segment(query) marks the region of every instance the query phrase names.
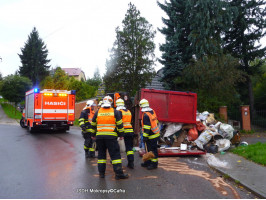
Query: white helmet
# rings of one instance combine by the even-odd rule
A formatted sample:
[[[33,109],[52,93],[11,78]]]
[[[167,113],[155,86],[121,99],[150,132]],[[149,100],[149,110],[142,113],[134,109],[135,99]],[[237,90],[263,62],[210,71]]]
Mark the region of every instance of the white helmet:
[[[124,106],[125,104],[124,105],[124,100],[120,98],[120,99],[117,100],[116,103],[117,106]]]
[[[149,103],[146,99],[142,99],[139,103],[139,105],[141,108],[148,107],[149,107]]]
[[[95,105],[93,100],[88,100],[86,103],[85,108],[84,106],[83,110],[87,109],[92,106],[96,106]]]
[[[86,103],[87,107],[95,106],[94,101],[92,100],[88,100]]]
[[[111,107],[111,105],[113,101],[113,99],[109,96],[105,96],[103,100],[103,102],[101,106],[102,107]]]

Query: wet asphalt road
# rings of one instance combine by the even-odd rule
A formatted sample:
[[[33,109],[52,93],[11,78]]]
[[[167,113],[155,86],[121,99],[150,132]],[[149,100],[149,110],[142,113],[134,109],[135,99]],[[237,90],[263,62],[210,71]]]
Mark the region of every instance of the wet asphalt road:
[[[149,198],[156,199],[160,198],[191,199],[208,199],[227,198],[231,199],[240,198],[244,199],[255,198],[251,193],[239,187],[234,183],[224,179],[217,173],[208,166],[204,156],[196,157],[181,157],[159,158],[159,168],[155,170],[149,171],[140,166],[141,158],[135,152],[135,169],[131,170],[124,167],[124,170],[131,176],[126,180],[115,180],[111,164],[108,162],[105,180],[98,177],[97,164],[97,159],[85,159],[83,148],[83,139],[81,136],[79,128],[75,127],[71,129],[68,133],[62,133],[46,132],[30,134],[26,129],[22,129],[19,125],[8,125],[0,124],[0,198],[37,198],[35,199],[62,198],[74,199],[83,198],[132,198],[136,199],[141,198]],[[123,167],[128,163],[123,158]],[[122,157],[126,157],[123,152]]]

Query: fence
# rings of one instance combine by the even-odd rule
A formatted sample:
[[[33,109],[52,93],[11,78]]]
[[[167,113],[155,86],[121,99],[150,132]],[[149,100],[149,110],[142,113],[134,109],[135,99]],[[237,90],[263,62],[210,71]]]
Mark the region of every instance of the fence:
[[[251,119],[251,124],[252,130],[259,131],[266,131],[266,110],[255,110],[253,113],[253,115]]]
[[[228,117],[228,124],[232,125],[234,129],[240,130],[242,126],[242,121],[241,110],[240,106],[238,107],[230,107],[230,105],[227,109]]]
[[[252,117],[251,115],[251,129],[255,131],[266,131],[266,110],[256,110],[253,113]],[[234,128],[239,130],[242,129],[242,124],[241,107],[231,107],[229,106],[227,111],[228,115],[228,123],[234,127]]]

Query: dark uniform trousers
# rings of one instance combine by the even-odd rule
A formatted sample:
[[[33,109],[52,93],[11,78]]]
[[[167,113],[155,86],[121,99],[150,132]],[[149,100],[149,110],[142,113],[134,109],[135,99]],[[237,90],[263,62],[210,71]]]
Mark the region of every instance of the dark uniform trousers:
[[[82,130],[82,134],[84,139],[84,149],[85,151],[89,151],[90,156],[95,156],[95,149],[93,147],[94,142],[95,144],[95,140],[92,139],[91,133],[87,132],[83,132]]]
[[[117,174],[123,174],[122,166],[122,162],[120,152],[120,148],[118,143],[117,138],[113,138],[115,139],[96,139],[96,143],[98,148],[98,172],[104,174],[106,169],[106,150],[108,150],[110,156],[112,161],[114,172]]]
[[[125,135],[124,138],[125,145],[126,149],[127,157],[128,161],[134,161],[134,157],[133,146],[133,136],[131,135]]]
[[[158,165],[158,155],[157,142],[159,141],[159,137],[152,139],[148,139],[146,143],[147,144],[147,148],[148,152],[151,151],[154,153],[155,157],[153,159],[143,162],[146,164],[150,165],[150,164],[155,166],[156,168]]]

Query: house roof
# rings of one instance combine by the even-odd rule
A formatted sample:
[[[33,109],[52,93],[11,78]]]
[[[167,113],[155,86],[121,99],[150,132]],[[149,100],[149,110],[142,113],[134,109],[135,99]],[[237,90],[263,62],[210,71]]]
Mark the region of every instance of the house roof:
[[[79,68],[62,68],[62,70],[63,70],[70,76],[79,76],[82,72],[85,73]]]
[[[162,76],[162,72],[163,72],[161,68],[160,70],[158,70],[154,78],[152,79],[151,84],[147,84],[145,88],[148,89],[154,89],[161,90],[165,90],[165,89],[162,82],[160,80]]]

